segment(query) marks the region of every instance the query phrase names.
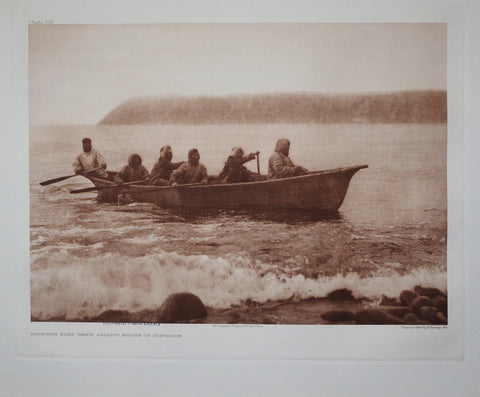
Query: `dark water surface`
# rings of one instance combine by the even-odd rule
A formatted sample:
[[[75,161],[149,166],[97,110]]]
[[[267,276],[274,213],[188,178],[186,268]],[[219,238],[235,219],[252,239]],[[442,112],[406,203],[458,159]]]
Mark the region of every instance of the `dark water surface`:
[[[288,125],[230,126],[149,126],[145,127],[51,126],[32,127],[30,140],[31,256],[31,291],[32,315],[40,319],[59,317],[78,319],[97,315],[108,309],[135,311],[157,308],[170,293],[185,291],[195,293],[210,307],[223,308],[249,299],[259,301],[286,299],[292,296],[303,298],[324,296],[333,289],[350,288],[356,297],[379,298],[383,295],[396,296],[403,290],[418,284],[446,289],[447,206],[446,197],[446,125]],[[96,148],[106,157],[110,169],[120,169],[131,152],[140,152],[147,168],[151,168],[161,146],[171,144],[174,151],[174,161],[184,159],[189,148],[197,146],[210,173],[218,173],[233,144],[243,146],[246,152],[261,150],[261,168],[265,173],[267,159],[278,137],[287,137],[292,141],[291,158],[314,171],[368,163],[369,168],[359,171],[352,179],[345,201],[338,214],[315,214],[291,211],[170,211],[148,204],[135,203],[125,206],[96,202],[94,193],[71,195],[69,190],[90,185],[84,178],[76,177],[57,184],[41,187],[39,181],[71,173],[70,164],[81,149],[80,141],[85,136],[92,137]]]

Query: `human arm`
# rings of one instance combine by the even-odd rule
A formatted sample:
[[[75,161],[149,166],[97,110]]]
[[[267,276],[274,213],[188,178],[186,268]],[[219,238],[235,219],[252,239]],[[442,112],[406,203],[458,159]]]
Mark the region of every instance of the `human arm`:
[[[150,183],[153,184],[156,179],[160,178],[160,173],[161,165],[160,160],[157,160],[152,169],[150,175]]]
[[[304,175],[309,174],[308,168],[307,170],[306,168],[299,166],[295,166],[294,168],[296,177],[298,175]]]
[[[147,169],[142,165],[142,171],[140,180],[142,180],[142,184],[149,184],[150,178],[150,176]]]
[[[101,167],[101,168],[105,169],[107,168],[107,164],[105,159],[97,150],[96,152],[96,159],[97,167]]]
[[[118,184],[123,184],[127,179],[128,181],[128,174],[129,174],[128,170],[128,166],[124,166],[120,171],[114,178],[114,182]]]
[[[280,178],[290,177],[295,175],[295,166],[287,156],[284,156],[278,152],[276,152],[269,158],[269,165],[273,171],[275,177]]]
[[[182,179],[185,172],[185,170],[183,166],[180,166],[180,167],[173,171],[170,178],[169,183],[173,186],[174,186],[178,185],[181,180]]]
[[[77,156],[73,162],[72,164],[73,170],[76,174],[80,174],[83,173],[83,166],[80,160],[79,156]]]
[[[201,177],[201,182],[199,183],[206,184],[208,183],[208,176],[206,167],[202,164]]]
[[[171,170],[175,170],[179,168],[179,167],[186,162],[182,161],[180,162],[171,163]]]
[[[242,164],[252,160],[259,154],[259,151],[258,151],[254,153],[253,152],[249,154],[242,157],[241,162]]]

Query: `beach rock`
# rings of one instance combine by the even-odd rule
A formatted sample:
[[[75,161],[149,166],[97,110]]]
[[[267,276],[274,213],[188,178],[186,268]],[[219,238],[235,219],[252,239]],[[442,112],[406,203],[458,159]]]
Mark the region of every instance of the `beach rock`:
[[[357,312],[354,316],[354,319],[357,324],[405,324],[402,320],[394,316],[380,310],[376,309],[366,309]]]
[[[427,288],[420,286],[416,286],[414,289],[417,294],[421,296],[426,296],[430,298],[431,299],[433,299],[438,296],[442,296],[445,297],[445,295],[442,291],[437,288]]]
[[[403,319],[407,324],[411,324],[411,323],[419,320],[419,318],[413,313],[409,313],[403,317]]]
[[[418,296],[419,295],[414,292],[409,290],[405,290],[401,292],[400,297],[400,301],[406,305],[409,306]]]
[[[428,321],[431,323],[436,323],[438,320],[437,316],[438,310],[438,309],[432,306],[421,306],[419,310],[419,314],[421,319]]]
[[[436,308],[445,316],[447,316],[447,305],[448,303],[446,298],[442,296],[438,296],[433,299],[433,303]]]
[[[354,316],[353,312],[342,310],[331,310],[333,311],[328,311],[324,313],[322,313],[321,318],[327,321],[336,323],[337,322],[348,322],[353,320]]]
[[[419,320],[421,319],[414,321],[410,323],[407,324],[409,325],[432,325],[431,323],[425,320]]]
[[[192,320],[206,317],[207,313],[205,307],[200,299],[196,295],[186,292],[181,293],[176,293],[169,295],[160,308],[158,321],[166,323]]]
[[[380,304],[382,306],[399,306],[403,304],[396,298],[386,297],[388,296],[383,295]]]
[[[122,310],[107,310],[103,312],[100,315],[94,319],[97,321],[110,322],[126,322],[131,321],[131,317],[132,315],[130,312]]]
[[[434,306],[433,301],[429,298],[425,296],[419,296],[413,300],[410,305],[410,306],[417,315],[420,313],[420,308],[424,306]]]
[[[412,313],[413,313],[411,308],[410,307],[402,306],[395,306],[391,307],[382,307],[382,310],[388,313],[401,319],[403,319],[407,314]]]
[[[448,320],[446,316],[441,312],[437,312],[437,323],[440,324],[444,325],[448,324]]]
[[[355,300],[355,299],[352,294],[351,290],[347,289],[343,288],[345,289],[341,289],[335,290],[329,293],[326,297],[330,299],[343,300]]]

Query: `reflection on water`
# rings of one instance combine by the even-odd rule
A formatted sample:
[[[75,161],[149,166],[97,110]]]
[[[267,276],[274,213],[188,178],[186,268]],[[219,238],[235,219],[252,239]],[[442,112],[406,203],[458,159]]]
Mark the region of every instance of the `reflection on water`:
[[[237,219],[245,221],[252,221],[271,222],[292,224],[325,221],[337,222],[343,219],[338,212],[315,211],[288,209],[268,209],[264,210],[248,209],[230,209],[206,210],[198,209],[178,210],[167,210],[173,215],[177,216],[181,219],[190,222],[202,222],[208,219],[215,218],[219,218],[227,217],[233,220]]]

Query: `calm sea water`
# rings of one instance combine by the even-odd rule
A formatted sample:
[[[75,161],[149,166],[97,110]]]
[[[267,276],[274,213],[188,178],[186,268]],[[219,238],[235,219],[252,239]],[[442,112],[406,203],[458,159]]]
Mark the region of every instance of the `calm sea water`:
[[[196,293],[207,306],[219,308],[237,304],[249,298],[260,302],[295,297],[299,298],[320,297],[337,288],[350,288],[356,297],[380,298],[384,295],[397,296],[402,290],[420,284],[446,289],[447,188],[446,167],[446,125],[295,125],[273,124],[269,125],[217,125],[101,126],[32,126],[30,133],[31,272],[31,314],[38,319],[64,318],[70,320],[98,315],[108,309],[135,311],[157,308],[170,293],[186,291]],[[105,156],[110,170],[119,170],[127,161],[128,155],[135,152],[142,156],[144,165],[150,170],[159,154],[160,147],[168,143],[173,147],[174,161],[185,160],[189,149],[197,147],[210,174],[218,173],[233,146],[241,145],[247,153],[260,150],[260,170],[266,174],[268,159],[278,138],[289,138],[291,142],[291,157],[294,162],[313,170],[368,164],[369,168],[359,171],[353,178],[338,216],[324,218],[289,212],[255,213],[224,211],[196,214],[170,211],[152,205],[135,203],[125,206],[95,202],[96,194],[70,195],[69,190],[92,185],[85,178],[75,177],[43,188],[37,182],[72,173],[71,162],[81,150],[81,139],[86,136],[92,137],[94,147]],[[252,160],[247,166],[256,172],[256,163]]]

